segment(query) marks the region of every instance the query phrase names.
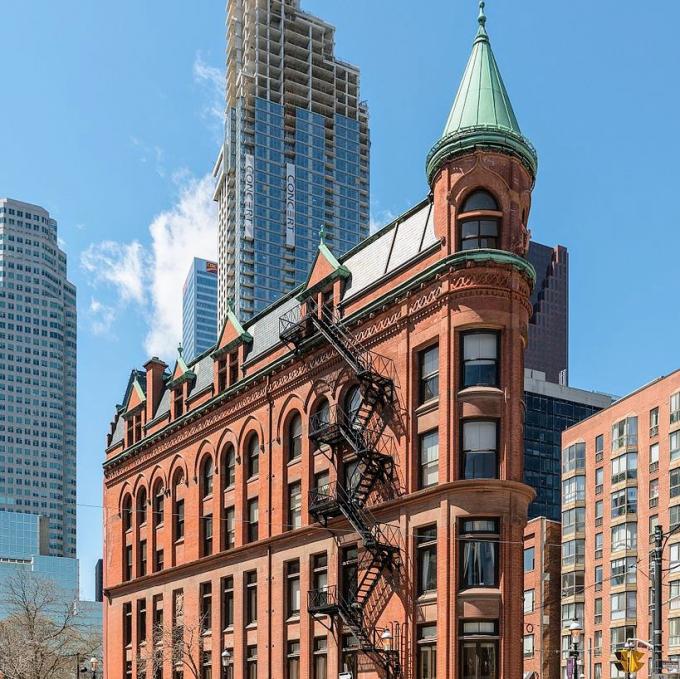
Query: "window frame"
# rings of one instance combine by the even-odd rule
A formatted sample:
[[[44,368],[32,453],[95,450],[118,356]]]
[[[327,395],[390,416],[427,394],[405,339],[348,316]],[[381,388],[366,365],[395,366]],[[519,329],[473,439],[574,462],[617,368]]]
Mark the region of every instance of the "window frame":
[[[460,379],[461,389],[465,389],[475,387],[483,387],[500,388],[501,376],[501,331],[489,328],[477,328],[460,332],[459,346],[460,358]],[[495,340],[494,377],[492,384],[481,380],[467,382],[466,376],[467,372],[466,370],[467,364],[473,361],[489,361],[493,359],[483,357],[467,360],[465,358],[465,340],[476,335],[486,335],[493,336]]]
[[[481,479],[483,480],[500,478],[500,456],[499,452],[501,437],[501,424],[499,418],[473,417],[471,418],[465,418],[460,420],[460,441],[461,461],[460,478],[467,480]],[[478,424],[490,424],[494,424],[495,430],[495,449],[493,452],[495,455],[494,476],[468,476],[466,472],[468,458],[468,454],[474,453],[488,456],[491,451],[487,450],[466,450],[465,445],[465,431],[467,426]]]

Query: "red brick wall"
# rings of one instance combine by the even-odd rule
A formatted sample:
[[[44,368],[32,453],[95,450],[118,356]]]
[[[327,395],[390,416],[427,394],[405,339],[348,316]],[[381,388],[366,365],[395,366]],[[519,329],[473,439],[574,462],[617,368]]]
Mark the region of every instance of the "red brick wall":
[[[233,649],[235,677],[243,677],[245,645],[258,644],[258,677],[282,677],[286,640],[301,640],[301,677],[310,676],[311,640],[315,635],[328,634],[329,676],[337,676],[339,658],[336,640],[306,613],[306,593],[310,586],[311,555],[326,550],[329,558],[329,584],[337,583],[339,544],[356,541],[347,522],[338,518],[329,524],[330,532],[310,522],[307,496],[315,472],[328,467],[333,479],[336,471],[324,455],[312,452],[308,436],[308,418],[321,397],[340,404],[354,377],[332,347],[325,345],[266,372],[267,365],[288,352],[283,346],[245,368],[245,377],[263,370],[263,377],[228,399],[214,400],[215,409],[180,427],[161,423],[151,428],[146,438],[161,430],[167,434],[145,444],[128,459],[118,463],[121,446],[108,449],[105,485],[106,676],[122,677],[125,656],[134,657],[134,650],[122,648],[122,605],[145,596],[150,627],[153,595],[163,594],[166,626],[169,622],[173,589],[184,588],[186,625],[197,619],[199,583],[211,581],[213,594],[213,626],[203,645],[212,650],[213,676],[217,676],[220,652],[226,647]],[[499,620],[499,677],[516,679],[522,672],[523,531],[532,490],[523,484],[523,360],[529,312],[529,282],[511,265],[485,263],[449,268],[404,290],[402,295],[351,328],[369,348],[391,359],[396,367],[399,411],[386,430],[394,438],[399,496],[371,507],[378,519],[400,527],[403,569],[387,590],[389,594],[377,627],[400,623],[404,632],[402,656],[407,678],[414,676],[417,623],[437,622],[437,677],[459,677],[458,619],[483,618]],[[452,162],[444,168],[434,183],[435,231],[442,237],[442,249],[349,303],[346,315],[366,306],[454,251],[456,214],[459,198],[479,185],[493,190],[503,211],[502,247],[523,256],[525,251],[524,226],[532,182],[519,162],[501,155],[480,153]],[[459,591],[459,516],[492,516],[501,519],[499,588]],[[500,480],[460,480],[460,419],[481,416],[500,420]],[[500,388],[460,388],[460,331],[487,327],[500,332]],[[437,523],[438,595],[418,601],[414,593],[414,534],[417,527]],[[155,530],[135,525],[128,535],[123,532],[119,508],[126,493],[135,498],[143,486],[149,492],[160,481],[166,490],[164,527]],[[438,340],[439,346],[439,401],[419,407],[415,388],[418,350]],[[149,544],[148,565],[153,561],[152,543],[164,549],[165,570],[123,582],[123,544],[136,542],[146,534]],[[419,491],[416,483],[418,432],[439,428],[439,485]],[[300,619],[286,620],[284,606],[284,563],[300,558],[302,599]],[[180,491],[185,499],[185,538],[174,545],[171,530],[172,481],[180,468],[184,472]],[[243,573],[258,570],[258,625],[243,629]],[[232,630],[220,629],[219,581],[226,575],[234,576],[236,621]],[[285,425],[294,409],[303,415],[303,448],[300,460],[287,462]],[[287,486],[298,479],[302,484],[302,528],[287,530]],[[199,554],[201,502],[214,515],[214,551],[209,557]],[[225,505],[236,508],[236,548],[222,551],[219,526]],[[203,458],[211,455],[217,468],[212,497],[202,502],[197,479]],[[258,478],[245,479],[245,446],[254,432],[261,444]],[[259,497],[259,541],[246,545],[246,499]],[[238,451],[234,489],[222,490],[222,460],[229,443]],[[210,401],[211,393],[189,400],[189,412]],[[361,677],[376,676],[369,664]]]

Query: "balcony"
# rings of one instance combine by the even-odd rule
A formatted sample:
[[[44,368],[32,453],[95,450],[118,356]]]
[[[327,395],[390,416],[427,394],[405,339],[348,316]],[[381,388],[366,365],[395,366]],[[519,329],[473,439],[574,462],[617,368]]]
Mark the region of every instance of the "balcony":
[[[337,612],[338,606],[338,600],[337,587],[333,585],[327,587],[315,590],[308,591],[308,612],[312,615],[331,615]]]
[[[321,518],[326,519],[330,517],[338,516],[342,513],[340,507],[338,500],[338,488],[336,482],[331,482],[309,491],[309,513],[318,520]]]

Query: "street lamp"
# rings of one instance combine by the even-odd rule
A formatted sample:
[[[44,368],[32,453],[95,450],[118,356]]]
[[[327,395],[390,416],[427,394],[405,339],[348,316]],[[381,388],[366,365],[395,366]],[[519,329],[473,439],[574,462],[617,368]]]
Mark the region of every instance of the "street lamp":
[[[579,679],[578,670],[578,661],[579,655],[578,644],[582,630],[583,630],[582,626],[575,618],[571,623],[569,627],[572,643],[572,648],[568,656],[572,659],[572,679]]]
[[[391,645],[393,638],[392,632],[389,628],[385,628],[381,634],[381,638],[384,647],[387,651],[391,650]]]
[[[95,656],[90,659],[90,666],[92,673],[92,679],[96,679],[96,677],[98,666],[98,660]]]
[[[231,664],[232,660],[231,654],[229,649],[225,648],[221,654],[221,662],[223,670],[223,676],[226,678],[228,675],[229,668]]]

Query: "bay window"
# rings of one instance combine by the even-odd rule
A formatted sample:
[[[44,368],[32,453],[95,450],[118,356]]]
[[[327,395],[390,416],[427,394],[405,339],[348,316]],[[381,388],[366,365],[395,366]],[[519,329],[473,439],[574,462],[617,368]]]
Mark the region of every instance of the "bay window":
[[[461,521],[460,550],[461,567],[460,588],[464,589],[476,587],[497,587],[498,583],[499,529],[499,519],[465,519]]]
[[[496,387],[500,384],[498,363],[499,345],[499,333],[492,331],[475,331],[462,333],[462,376],[461,383],[463,388],[475,386],[487,386]]]
[[[463,453],[463,469],[462,478],[467,479],[483,479],[498,478],[498,422],[494,420],[465,420],[462,425]]]

